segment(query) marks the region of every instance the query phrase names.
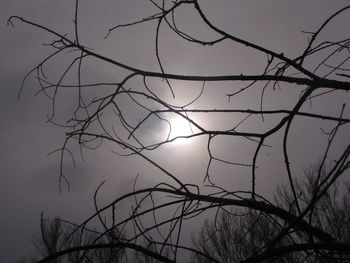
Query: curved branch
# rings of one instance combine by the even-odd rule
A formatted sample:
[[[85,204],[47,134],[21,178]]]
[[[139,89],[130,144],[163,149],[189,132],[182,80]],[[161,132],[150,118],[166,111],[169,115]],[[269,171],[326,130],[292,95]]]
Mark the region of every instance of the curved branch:
[[[51,262],[52,260],[60,257],[66,255],[76,252],[83,251],[94,250],[110,248],[128,248],[142,253],[153,258],[158,260],[162,262],[172,263],[176,262],[172,260],[157,253],[143,247],[139,245],[128,243],[123,242],[119,242],[117,243],[95,244],[91,245],[79,246],[66,249],[60,251],[49,256],[44,258],[44,259],[37,261],[37,263],[42,263]]]
[[[350,255],[350,243],[332,242],[334,243],[315,243],[311,242],[313,243],[294,244],[287,246],[276,248],[271,250],[267,253],[263,253],[259,255],[253,257],[242,262],[261,262],[268,259],[275,258],[282,256],[289,253],[292,253],[300,251],[306,251],[310,250],[317,251],[323,251],[333,252],[345,255]]]

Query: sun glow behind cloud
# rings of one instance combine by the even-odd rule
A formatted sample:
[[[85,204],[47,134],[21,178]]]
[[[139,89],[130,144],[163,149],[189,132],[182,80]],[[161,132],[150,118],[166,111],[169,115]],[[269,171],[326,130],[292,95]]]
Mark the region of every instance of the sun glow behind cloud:
[[[166,136],[170,135],[169,136],[168,140],[175,140],[171,142],[174,145],[182,145],[191,143],[192,140],[189,138],[180,138],[185,136],[189,136],[193,134],[193,128],[188,120],[180,116],[176,115],[169,118],[168,117],[169,127]]]

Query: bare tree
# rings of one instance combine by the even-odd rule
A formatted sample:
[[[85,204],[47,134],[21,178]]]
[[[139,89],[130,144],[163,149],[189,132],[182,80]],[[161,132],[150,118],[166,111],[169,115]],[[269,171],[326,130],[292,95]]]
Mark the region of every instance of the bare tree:
[[[345,34],[338,39],[323,39],[322,34],[335,19],[349,14],[350,6],[346,6],[328,17],[315,31],[306,33],[310,36],[304,49],[295,57],[265,47],[245,40],[216,26],[199,0],[177,1],[148,1],[155,10],[153,14],[110,28],[106,37],[107,41],[122,28],[129,28],[147,23],[154,25],[155,59],[158,63],[158,70],[150,71],[127,64],[93,49],[81,39],[80,8],[81,2],[76,0],[72,34],[61,33],[26,18],[15,16],[9,18],[8,23],[13,25],[18,21],[48,33],[54,39],[48,45],[53,51],[25,76],[22,87],[29,76],[34,74],[39,84],[40,90],[52,103],[52,111],[48,119],[52,123],[66,127],[66,140],[58,151],[61,155],[60,178],[69,185],[64,170],[64,157],[72,154],[70,148],[77,144],[82,151],[99,147],[104,141],[115,145],[117,155],[138,156],[157,169],[164,179],[152,187],[146,188],[135,186],[133,190],[102,207],[96,206],[96,212],[78,226],[83,228],[97,218],[103,230],[101,236],[108,236],[114,229],[122,227],[129,230],[128,240],[102,245],[106,247],[115,246],[135,251],[165,262],[176,262],[180,251],[203,255],[210,261],[217,261],[200,250],[182,244],[183,226],[204,212],[220,211],[229,207],[249,211],[251,220],[259,218],[263,233],[269,232],[271,225],[264,222],[276,217],[277,232],[266,237],[268,243],[262,248],[260,243],[250,245],[262,249],[252,256],[242,252],[242,260],[251,261],[271,259],[302,251],[307,251],[349,255],[350,243],[335,236],[335,232],[317,223],[316,211],[330,188],[348,172],[350,148],[349,140],[337,142],[338,135],[347,131],[350,120],[347,116],[346,105],[330,98],[335,94],[348,101],[350,85],[349,80],[349,37],[346,33],[346,25],[340,23],[339,31]],[[263,58],[265,63],[258,74],[242,73],[203,75],[189,75],[169,73],[161,46],[162,32],[164,28],[184,41],[194,45],[219,48],[223,43],[234,48],[239,45]],[[320,153],[321,161],[312,191],[306,203],[296,186],[297,174],[292,170],[293,160],[290,156],[291,137],[299,119],[307,123],[322,121],[332,128],[324,133],[327,142]],[[182,139],[190,140],[203,138],[208,158],[202,185],[187,183],[180,179],[178,174],[162,164],[155,153],[164,146]],[[282,138],[278,145],[282,152],[284,169],[282,176],[286,178],[291,195],[287,201],[294,205],[290,208],[275,204],[262,195],[257,188],[257,174],[261,168],[262,153],[273,140],[277,141],[282,133]],[[219,185],[213,175],[213,165],[229,165],[233,174],[239,168],[246,169],[241,173],[250,178],[250,188],[234,189],[227,185]],[[245,161],[221,157],[214,146],[218,140],[227,141],[240,138],[241,148],[253,147],[254,149]],[[190,10],[207,30],[211,40],[204,40],[185,30],[178,24],[182,10]],[[115,81],[93,82],[83,69],[87,65],[93,66],[97,61],[121,72],[115,76]],[[211,98],[212,94],[221,95],[231,101],[244,95],[250,98],[258,97],[255,109],[218,105],[200,99],[207,97]],[[68,89],[75,92],[77,98],[69,121],[60,123],[57,108],[60,103],[59,96]],[[292,98],[286,98],[289,106],[265,105],[268,95],[274,92],[288,93],[292,88],[295,92]],[[188,95],[186,102],[176,100],[179,87],[188,82],[197,83],[202,87],[195,96]],[[100,249],[101,245],[80,246],[57,252],[39,262],[44,262],[73,252]],[[308,105],[318,98],[323,98],[337,110],[339,114],[329,113],[325,107],[315,113]],[[172,120],[174,116],[186,121],[191,128],[191,134],[173,135],[172,131],[176,128]],[[55,69],[56,79],[48,77],[50,63],[63,56],[67,64],[59,75]],[[207,125],[202,121],[210,116],[235,119],[231,125]],[[121,215],[116,213],[116,207],[128,200],[134,202],[129,213]],[[149,136],[148,127],[161,127],[168,126],[168,132],[163,136]],[[304,237],[284,246],[290,235]],[[325,163],[330,163],[326,176],[321,176]],[[97,89],[92,97],[86,92],[87,87]],[[159,90],[158,85],[163,85],[165,89]],[[225,84],[225,89],[215,88]],[[100,187],[96,190],[95,199],[99,192]],[[164,95],[165,90],[172,96]]]
[[[199,236],[193,239],[197,249],[221,262],[238,262],[243,261],[247,258],[253,258],[258,261],[262,261],[263,258],[254,258],[254,255],[259,255],[271,242],[275,242],[276,237],[282,230],[284,222],[277,217],[250,209],[238,209],[231,211],[222,210],[217,218],[210,222],[207,220],[204,225]],[[337,238],[340,242],[349,243],[350,219],[349,209],[350,191],[349,184],[341,189],[337,184],[333,184],[313,207],[313,212],[309,214],[309,221],[313,225]],[[274,262],[350,262],[350,257],[336,251],[331,251],[319,249],[308,249],[297,251],[293,253],[291,248],[303,243],[311,245],[309,241],[310,237],[301,233],[297,234],[293,231],[289,231],[276,245],[274,250],[270,251],[268,258],[274,259]],[[314,166],[305,172],[305,179],[296,181],[296,189],[300,197],[301,205],[305,208],[309,205],[313,197],[317,182],[318,166]],[[296,205],[293,200],[293,196],[287,187],[279,187],[275,196],[275,202],[283,209],[290,211],[296,211]],[[204,256],[194,253],[193,262],[212,262]],[[288,247],[291,253],[278,255],[280,251],[288,250]],[[324,170],[322,173],[321,180],[325,178],[327,174]]]
[[[101,236],[99,232],[95,230],[83,229],[77,230],[75,226],[68,222],[66,222],[57,217],[53,219],[47,218],[42,215],[40,233],[34,236],[33,243],[40,258],[48,258],[47,262],[56,263],[64,262],[77,263],[88,262],[113,263],[122,262],[122,259],[126,256],[124,249],[117,246],[111,246],[111,244],[115,244],[124,239],[124,235],[117,229],[107,235]],[[64,256],[58,258],[54,255],[62,251],[72,251]],[[88,248],[90,246],[96,246],[96,250],[89,250],[89,249],[77,251],[75,248],[80,247]],[[27,260],[23,259],[24,262],[37,262],[36,257],[32,257]],[[104,247],[105,243],[109,245],[105,249]]]

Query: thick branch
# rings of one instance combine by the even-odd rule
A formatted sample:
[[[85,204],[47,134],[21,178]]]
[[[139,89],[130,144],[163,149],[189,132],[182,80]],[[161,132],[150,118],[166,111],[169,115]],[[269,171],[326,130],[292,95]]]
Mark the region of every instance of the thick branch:
[[[196,194],[190,192],[186,192],[179,190],[174,190],[166,188],[146,188],[129,193],[117,199],[110,204],[100,209],[99,212],[100,213],[106,210],[113,205],[129,197],[144,193],[157,192],[161,192],[171,194],[180,197],[184,197],[188,200],[195,200],[209,203],[214,204],[218,204],[224,206],[230,206],[245,207],[260,211],[270,215],[274,215],[280,218],[291,225],[296,229],[303,231],[315,236],[319,239],[324,242],[330,242],[335,239],[327,233],[307,223],[307,222],[300,218],[281,208],[259,201],[248,199],[239,200],[235,199],[231,199],[222,197],[218,197],[206,195]],[[83,223],[85,224],[97,215],[96,213]]]
[[[42,263],[49,262],[52,260],[62,256],[70,254],[75,252],[93,250],[111,248],[127,248],[138,251],[146,255],[158,260],[162,262],[174,263],[174,261],[163,256],[157,253],[138,245],[129,243],[119,242],[117,243],[97,244],[68,248],[53,254],[41,260],[37,261],[37,263]]]
[[[243,262],[262,262],[262,261],[267,259],[279,257],[284,255],[290,253],[301,251],[305,251],[312,250],[316,251],[325,250],[331,252],[340,253],[338,254],[350,255],[350,243],[343,243],[336,242],[332,243],[313,243],[295,244],[278,248],[272,249],[274,250],[269,250],[268,253],[264,253],[253,257]]]

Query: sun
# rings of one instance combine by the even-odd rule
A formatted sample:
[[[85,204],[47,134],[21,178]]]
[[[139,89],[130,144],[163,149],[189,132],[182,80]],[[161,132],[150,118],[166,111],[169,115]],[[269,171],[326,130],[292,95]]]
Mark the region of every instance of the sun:
[[[189,143],[192,139],[184,138],[179,138],[177,137],[185,136],[189,136],[193,134],[193,133],[190,122],[184,118],[180,116],[176,116],[170,117],[168,120],[170,125],[170,129],[169,140],[176,139],[172,142],[178,144],[185,144]]]

